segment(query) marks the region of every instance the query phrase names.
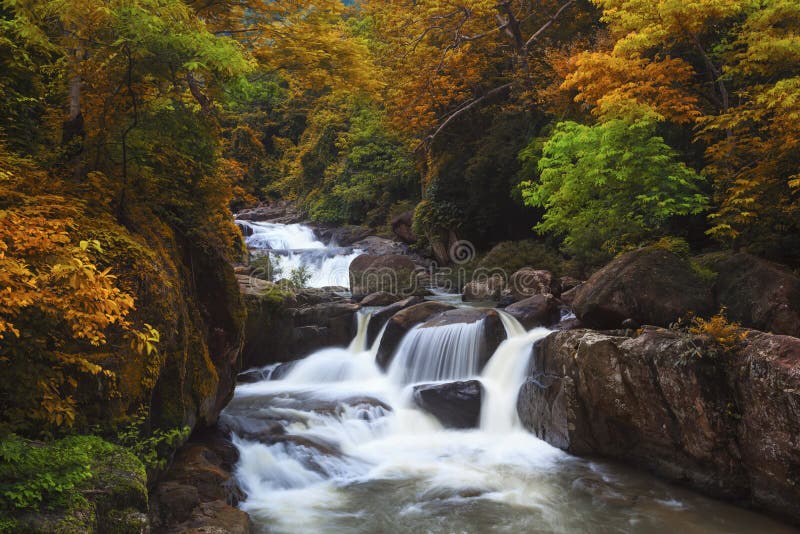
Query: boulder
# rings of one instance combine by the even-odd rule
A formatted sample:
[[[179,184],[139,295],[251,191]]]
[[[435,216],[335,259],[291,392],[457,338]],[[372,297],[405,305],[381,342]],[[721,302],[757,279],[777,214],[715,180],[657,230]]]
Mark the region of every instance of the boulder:
[[[345,225],[344,226],[322,227],[315,227],[315,233],[319,236],[320,240],[324,242],[330,246],[349,247],[354,243],[363,239],[371,234],[371,229],[365,226]]]
[[[290,201],[278,201],[268,204],[262,204],[256,207],[243,210],[234,216],[235,220],[250,221],[257,221],[261,222],[266,221],[277,223],[288,224],[301,223],[304,218],[302,211],[298,208]]]
[[[401,300],[401,297],[384,291],[381,291],[372,293],[363,298],[360,303],[362,306],[379,307],[385,307]]]
[[[416,242],[417,239],[413,231],[412,227],[414,212],[414,210],[408,210],[392,219],[391,224],[392,230],[395,235],[401,241],[411,244]]]
[[[516,300],[521,300],[539,294],[550,294],[556,296],[560,296],[560,282],[550,271],[533,269],[526,267],[513,273],[509,278],[507,286],[502,293],[512,297]]]
[[[800,339],[751,331],[741,345],[718,357],[697,357],[697,347],[704,347],[704,341],[690,335],[650,327],[634,338],[618,337],[587,330],[557,331],[538,343],[534,351],[533,373],[520,390],[517,409],[523,425],[546,442],[575,454],[604,456],[632,463],[716,497],[726,498],[781,514],[800,522],[800,487],[797,483],[800,463]]]
[[[392,254],[381,256],[369,254],[363,254],[352,261],[349,268],[351,289],[354,298],[364,297],[374,292],[382,291],[397,295],[408,296],[415,294],[421,288],[417,287],[417,280],[415,274],[416,265],[409,257],[398,254]]]
[[[414,326],[437,314],[454,309],[452,306],[433,301],[426,301],[401,310],[393,315],[388,321],[377,352],[376,361],[382,369],[387,369],[397,347],[405,334]]]
[[[714,288],[717,307],[725,307],[728,318],[750,327],[774,333],[800,337],[800,279],[786,268],[745,253],[739,253],[729,257],[715,266],[718,273]]]
[[[568,276],[564,276],[559,279],[560,289],[562,293],[570,290],[578,286],[583,283],[582,281],[572,277]]]
[[[416,296],[412,296],[376,310],[371,317],[367,329],[367,346],[371,347],[383,327],[392,316],[404,309],[423,302],[423,298]]]
[[[489,277],[483,277],[479,279],[471,281],[465,285],[462,291],[462,299],[464,302],[477,301],[497,301],[501,299],[502,292],[505,287],[505,280],[498,273]]]
[[[688,261],[669,251],[658,247],[647,247],[623,254],[595,273],[578,288],[572,303],[576,316],[587,326],[600,329],[617,329],[625,319],[631,318],[640,324],[666,326],[690,312],[702,315],[713,311],[713,302],[710,285],[692,267]]]
[[[529,329],[540,326],[550,326],[559,322],[561,317],[561,302],[551,295],[540,294],[517,302],[506,307],[505,311],[514,317],[527,329]]]
[[[475,428],[479,425],[480,419],[482,395],[482,383],[476,380],[446,383],[428,384],[414,386],[413,397],[415,404],[435,417],[444,426],[448,428]]]

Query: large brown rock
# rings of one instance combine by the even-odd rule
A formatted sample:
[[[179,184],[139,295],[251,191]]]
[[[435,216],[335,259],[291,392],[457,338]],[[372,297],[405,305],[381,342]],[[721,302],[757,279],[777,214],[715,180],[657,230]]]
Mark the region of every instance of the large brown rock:
[[[415,294],[418,290],[415,272],[416,265],[409,257],[399,254],[391,254],[380,256],[364,254],[355,258],[349,266],[351,292],[355,298],[360,298],[375,292],[382,291],[397,295],[408,296]]]
[[[480,421],[482,394],[482,383],[476,380],[445,383],[414,385],[413,398],[415,404],[435,417],[444,426],[450,428],[474,428],[478,426]]]
[[[360,303],[362,306],[377,307],[385,307],[401,300],[399,296],[384,291],[380,291],[368,295],[362,299]]]
[[[409,210],[395,217],[391,222],[392,231],[400,240],[406,243],[415,243],[417,239],[412,228],[414,210]]]
[[[524,426],[549,443],[575,454],[605,456],[642,466],[672,480],[679,481],[711,495],[770,510],[800,522],[800,477],[800,339],[752,331],[739,349],[716,358],[695,356],[696,348],[704,346],[698,338],[651,327],[635,338],[616,337],[582,329],[554,333],[535,345],[533,375],[523,386],[518,397],[518,411]]]
[[[355,335],[356,323],[355,316],[360,306],[345,298],[338,295],[334,288],[324,289],[303,289],[295,292],[279,291],[275,284],[239,275],[239,280],[248,314],[245,325],[245,340],[242,354],[243,368],[260,367],[268,364],[298,359],[326,346],[347,346]]]
[[[540,294],[520,301],[510,305],[505,308],[506,313],[514,317],[527,329],[529,329],[540,326],[550,326],[559,322],[561,313],[561,302],[551,295]]]
[[[560,285],[560,280],[553,275],[550,271],[536,269],[525,267],[513,273],[509,278],[506,289],[502,293],[518,301],[536,295],[543,294],[560,295],[561,290]]]
[[[667,250],[655,247],[648,247],[629,252],[617,258],[594,274],[576,290],[572,303],[576,315],[586,326],[602,329],[618,329],[624,320],[631,319],[640,324],[667,326],[689,312],[705,315],[713,310],[713,302],[710,284],[704,281],[686,260]]]
[[[750,327],[779,334],[800,337],[800,278],[781,266],[744,253],[740,253],[731,256],[714,266],[718,273],[714,289],[717,305],[725,307],[728,318]]]
[[[462,290],[462,299],[464,302],[487,301],[500,301],[505,286],[505,281],[501,275],[494,275],[489,277],[484,277],[473,280],[466,284]]]
[[[395,351],[403,336],[414,326],[437,314],[454,309],[452,306],[433,301],[426,301],[401,310],[393,315],[387,322],[376,356],[376,361],[382,369],[388,368]]]

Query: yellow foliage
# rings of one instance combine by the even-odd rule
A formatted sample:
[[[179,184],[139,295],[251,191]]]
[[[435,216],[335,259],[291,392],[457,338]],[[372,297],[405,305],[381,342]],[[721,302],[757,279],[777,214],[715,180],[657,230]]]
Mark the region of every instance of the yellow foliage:
[[[736,349],[739,345],[746,337],[746,332],[739,323],[727,321],[724,306],[719,313],[707,320],[699,317],[693,318],[689,330],[691,334],[701,337],[713,343],[725,352],[730,352]]]

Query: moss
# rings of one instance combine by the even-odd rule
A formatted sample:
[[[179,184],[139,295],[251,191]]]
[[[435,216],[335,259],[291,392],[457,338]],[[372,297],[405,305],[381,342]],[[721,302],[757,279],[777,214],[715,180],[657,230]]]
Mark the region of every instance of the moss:
[[[12,436],[3,441],[3,473],[0,531],[37,533],[120,532],[116,527],[117,517],[130,516],[130,522],[134,519],[132,512],[144,516],[148,508],[148,500],[145,469],[140,460],[128,450],[95,436],[72,436],[46,444],[28,441]]]

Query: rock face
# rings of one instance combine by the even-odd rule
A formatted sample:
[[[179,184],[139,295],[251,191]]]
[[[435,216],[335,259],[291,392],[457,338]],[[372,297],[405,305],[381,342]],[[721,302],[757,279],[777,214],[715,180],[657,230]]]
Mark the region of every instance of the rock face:
[[[497,301],[501,299],[502,293],[505,286],[505,282],[502,276],[498,275],[494,275],[490,277],[473,280],[465,285],[462,291],[462,299],[464,302],[477,301]]]
[[[699,314],[707,314],[713,310],[713,301],[710,287],[691,266],[688,262],[671,252],[660,248],[650,247],[629,252],[617,258],[593,275],[576,290],[572,305],[578,318],[587,326],[600,329],[618,328],[624,320],[630,318],[641,324],[667,326],[690,311]]]
[[[414,326],[437,314],[454,309],[454,307],[436,301],[427,301],[408,307],[394,314],[388,321],[377,352],[376,361],[382,369],[387,369],[392,357],[403,336]]]
[[[415,273],[416,265],[409,257],[398,254],[392,254],[380,256],[369,254],[364,254],[354,259],[349,267],[351,291],[355,298],[360,298],[375,292],[382,291],[397,295],[410,296],[418,290]]]
[[[540,294],[520,301],[510,305],[505,308],[506,312],[514,317],[527,329],[529,329],[540,326],[550,326],[559,322],[561,311],[561,302],[551,295]]]
[[[535,346],[533,374],[520,391],[518,409],[523,425],[545,441],[574,454],[606,456],[633,463],[717,497],[726,498],[781,514],[800,522],[800,484],[800,347],[800,339],[751,331],[739,350],[715,358],[698,358],[692,354],[699,341],[687,335],[649,327],[636,338],[616,337],[584,330],[553,333]]]
[[[153,533],[209,532],[227,532],[233,534],[247,534],[253,530],[249,515],[235,507],[244,496],[231,474],[239,456],[234,445],[219,430],[209,430],[196,436],[179,451],[172,465],[152,494],[150,518]]]
[[[715,266],[718,273],[714,289],[717,305],[726,307],[727,317],[744,325],[773,333],[800,337],[800,278],[780,266],[744,253],[740,253],[731,256]]]
[[[414,210],[409,210],[395,217],[391,222],[392,231],[400,240],[406,243],[415,243],[417,239],[412,229]]]
[[[475,380],[438,384],[426,384],[414,386],[413,401],[423,410],[436,417],[443,426],[450,428],[476,428],[479,424],[480,420],[482,393],[482,384]]]
[[[533,269],[525,267],[515,272],[509,277],[507,286],[502,294],[509,296],[518,301],[536,295],[543,294],[560,295],[560,280],[554,277],[550,271]]]
[[[305,289],[294,293],[277,290],[273,284],[242,276],[238,276],[248,313],[245,328],[245,340],[242,356],[244,369],[300,358],[325,346],[347,346],[355,334],[356,323],[355,316],[360,306],[347,299],[336,294],[334,289]]]

